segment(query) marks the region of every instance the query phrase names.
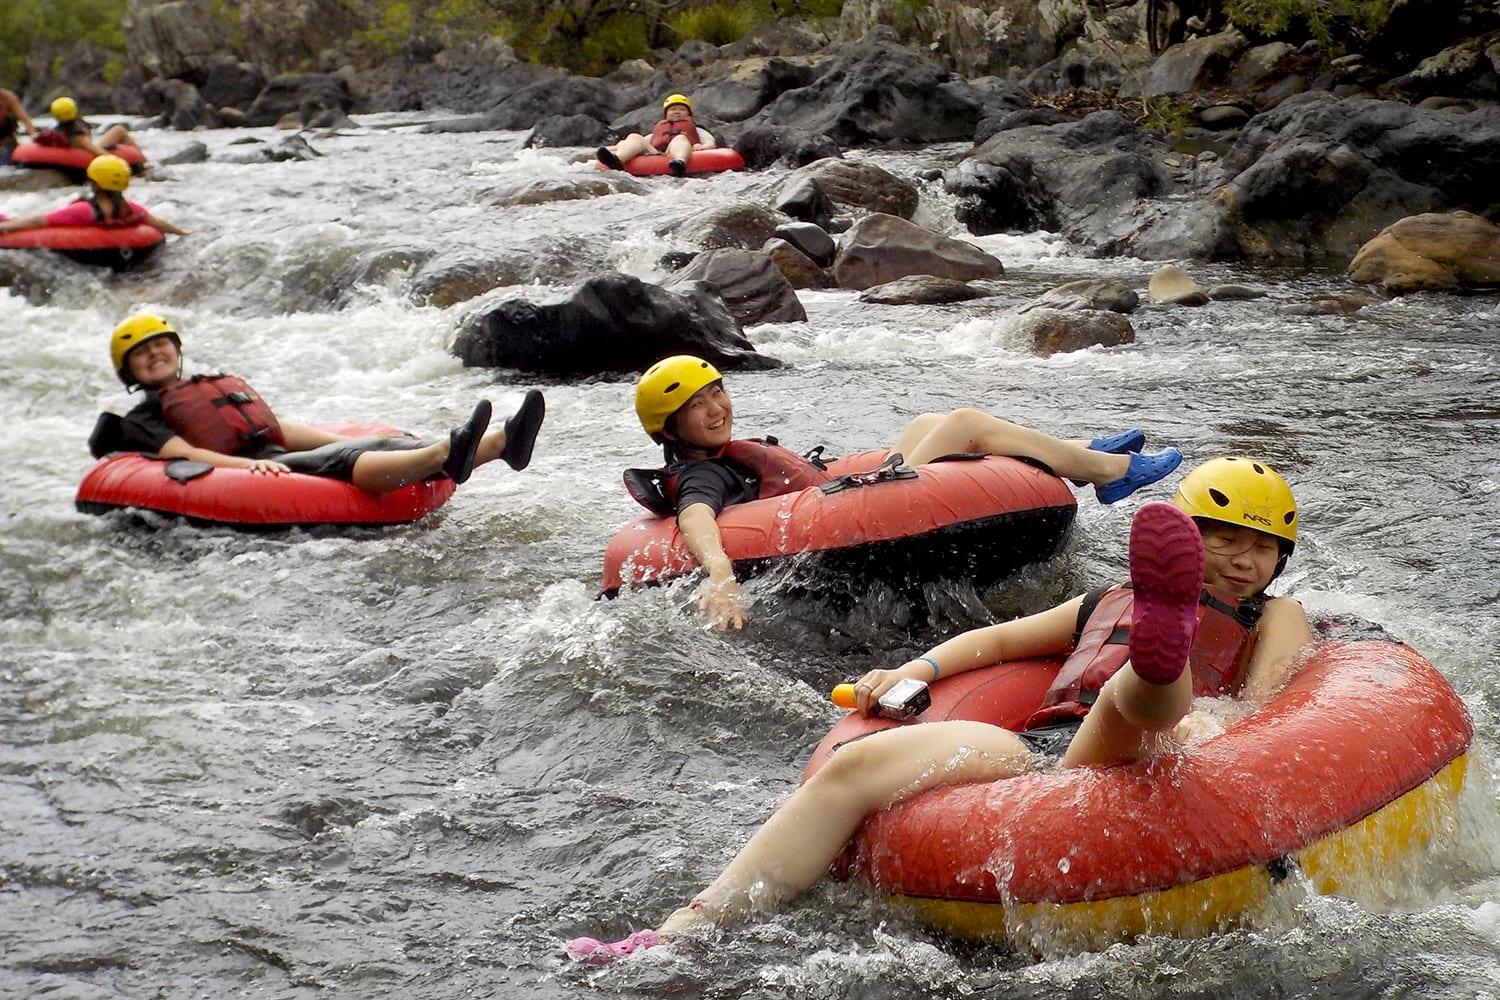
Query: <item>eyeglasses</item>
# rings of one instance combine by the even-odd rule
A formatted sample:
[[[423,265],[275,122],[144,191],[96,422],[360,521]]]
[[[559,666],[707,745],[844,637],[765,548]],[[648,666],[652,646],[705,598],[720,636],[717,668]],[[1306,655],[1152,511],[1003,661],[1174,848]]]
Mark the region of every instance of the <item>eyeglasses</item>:
[[[1259,545],[1271,543],[1275,540],[1254,528],[1215,525],[1202,528],[1202,539],[1205,550],[1221,556],[1233,556],[1243,554],[1250,551]]]

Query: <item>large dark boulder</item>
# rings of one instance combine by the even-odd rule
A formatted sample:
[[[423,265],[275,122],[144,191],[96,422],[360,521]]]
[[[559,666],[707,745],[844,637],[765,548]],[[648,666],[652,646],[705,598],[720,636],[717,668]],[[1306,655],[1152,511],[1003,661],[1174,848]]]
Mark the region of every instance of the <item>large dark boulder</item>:
[[[197,88],[183,80],[154,79],[148,82],[142,90],[147,112],[164,118],[171,127],[178,130],[189,131],[199,127],[213,128],[221,125],[218,111],[203,98]]]
[[[818,190],[834,204],[911,219],[920,203],[920,192],[915,184],[871,163],[840,158],[826,158],[806,165],[789,175],[778,198],[801,197],[799,193],[808,180],[815,182]],[[804,220],[822,223],[818,218]]]
[[[1161,161],[1165,150],[1159,139],[1139,129],[1117,111],[1100,111],[1071,123],[1026,126],[999,132],[944,175],[945,188],[957,197],[956,216],[978,236],[1008,230],[1051,230],[1088,245],[1105,243],[1133,227],[1139,201],[1175,193],[1175,184]]]
[[[846,234],[833,270],[839,288],[862,290],[912,275],[926,275],[963,281],[998,278],[1004,274],[1002,263],[992,255],[974,245],[947,237],[891,215],[873,214],[860,221]]]
[[[781,58],[749,59],[735,66],[728,76],[694,87],[692,92],[695,114],[712,116],[725,121],[742,121],[749,118],[785,92],[808,85],[817,76],[814,68],[804,61],[793,61]]]
[[[747,168],[753,170],[763,169],[779,162],[798,167],[825,157],[841,157],[842,152],[838,145],[827,135],[812,133],[799,129],[759,125],[744,129],[732,145],[745,160]]]
[[[1500,217],[1500,107],[1491,106],[1464,113],[1417,108],[1399,102],[1335,97],[1319,93],[1297,96],[1252,119],[1221,163],[1225,181],[1215,198],[1231,225],[1241,257],[1264,260],[1313,260],[1326,257],[1347,258],[1387,226],[1408,215],[1465,210],[1492,219]]]
[[[248,109],[267,84],[266,75],[255,65],[230,58],[220,58],[213,63],[200,90],[203,99],[216,108],[231,107],[243,110]]]
[[[452,351],[468,366],[506,367],[537,374],[588,375],[643,370],[662,357],[686,352],[709,360],[722,369],[757,370],[781,366],[779,361],[757,353],[718,294],[704,283],[693,283],[671,291],[623,274],[608,273],[590,279],[559,301],[541,302],[520,298],[506,299],[470,317],[459,330]]]
[[[548,118],[575,115],[585,115],[603,122],[612,120],[623,107],[618,88],[597,78],[585,77],[565,77],[560,79],[542,81],[523,87],[500,101],[483,116],[487,128],[497,130],[525,130]]]
[[[271,80],[246,111],[245,124],[251,127],[274,125],[285,115],[302,112],[307,109],[337,108],[347,113],[354,104],[347,80],[338,74],[284,74]]]
[[[696,281],[705,282],[717,292],[742,328],[762,323],[806,321],[807,315],[790,282],[767,253],[726,247],[700,254],[665,283],[665,287],[673,290]]]
[[[825,133],[845,147],[888,143],[927,143],[972,140],[983,102],[971,84],[902,43],[891,29],[877,26],[857,42],[837,47],[816,80],[804,87],[785,92],[750,119],[751,123],[793,127],[814,133]]]

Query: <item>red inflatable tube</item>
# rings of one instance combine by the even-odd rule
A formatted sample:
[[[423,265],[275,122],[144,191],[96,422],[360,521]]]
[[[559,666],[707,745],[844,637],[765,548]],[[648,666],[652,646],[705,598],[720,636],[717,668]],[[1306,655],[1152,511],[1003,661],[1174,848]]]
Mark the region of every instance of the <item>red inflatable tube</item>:
[[[1130,765],[1065,769],[1053,766],[1006,779],[934,789],[870,817],[855,834],[836,867],[839,875],[858,876],[916,908],[944,930],[972,937],[1081,935],[1091,948],[1144,933],[1205,933],[1242,922],[1298,867],[1318,892],[1339,892],[1363,877],[1390,880],[1406,860],[1452,830],[1473,728],[1466,708],[1442,675],[1414,650],[1397,642],[1327,642],[1269,703],[1187,749]],[[1036,707],[1060,661],[1038,660],[1004,664],[943,679],[931,687],[933,705],[915,724],[950,719],[976,719],[1013,729]],[[807,766],[805,778],[816,772],[842,743],[896,723],[850,714],[823,739]]]
[[[32,141],[16,144],[11,155],[12,163],[23,166],[59,168],[82,175],[97,154],[79,148],[46,146]],[[123,143],[108,151],[122,158],[134,168],[144,163],[144,156],[137,147]]]
[[[982,583],[1000,579],[1026,564],[1051,557],[1061,545],[1076,513],[1076,502],[1068,486],[1045,470],[1013,458],[980,457],[959,461],[943,461],[917,467],[915,478],[886,480],[829,494],[819,487],[727,507],[717,519],[724,548],[740,576],[748,576],[784,558],[812,555],[838,566],[836,572],[925,579],[956,576]],[[675,519],[647,515],[621,528],[605,552],[602,593],[612,595],[622,587],[662,582],[695,572],[699,566],[682,538]],[[879,465],[886,452],[873,450],[832,461],[830,471],[837,475],[868,471]]]
[[[689,159],[686,173],[691,174],[701,174],[744,169],[745,163],[742,156],[731,147],[717,147],[694,152]],[[634,157],[625,163],[625,172],[638,176],[665,175],[670,173],[670,158],[664,154],[658,155],[646,154]],[[595,165],[597,169],[606,170],[611,168],[596,160]]]
[[[244,527],[285,527],[321,524],[386,525],[415,521],[438,509],[455,492],[456,484],[448,478],[427,479],[387,493],[373,494],[338,479],[294,473],[271,476],[237,468],[211,467],[201,475],[181,483],[167,473],[173,461],[133,452],[107,454],[86,473],[75,496],[76,507],[84,513],[104,513],[115,509],[132,508],[185,517],[193,521]],[[390,428],[376,425],[317,425],[336,433],[359,436],[400,433]]]

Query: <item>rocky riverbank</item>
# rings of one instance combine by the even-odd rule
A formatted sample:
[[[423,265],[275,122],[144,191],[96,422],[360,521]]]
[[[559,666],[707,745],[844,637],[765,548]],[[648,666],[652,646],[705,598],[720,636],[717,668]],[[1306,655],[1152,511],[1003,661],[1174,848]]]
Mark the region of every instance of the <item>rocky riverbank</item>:
[[[1331,53],[1313,42],[1256,41],[1234,25],[1182,21],[1178,33],[1204,32],[1153,54],[1146,38],[1156,0],[1025,3],[1003,0],[948,5],[903,37],[886,24],[891,6],[874,0],[849,0],[837,22],[775,21],[724,47],[692,41],[597,78],[522,62],[493,38],[405,52],[374,65],[360,65],[334,40],[353,33],[336,3],[300,0],[291,23],[320,26],[320,33],[272,30],[287,2],[246,4],[233,38],[213,5],[195,0],[153,4],[140,0],[127,25],[132,63],[113,86],[103,86],[86,51],[35,53],[30,105],[66,89],[88,108],[112,107],[182,129],[244,125],[337,127],[347,113],[431,109],[433,131],[530,130],[530,145],[590,147],[655,122],[661,93],[691,92],[699,119],[742,153],[752,169],[775,162],[802,165],[858,147],[943,143],[969,144],[943,173],[943,185],[959,200],[959,217],[976,235],[1004,230],[1051,229],[1101,255],[1128,254],[1145,258],[1344,263],[1381,230],[1409,216],[1467,211],[1482,221],[1500,218],[1493,180],[1500,170],[1500,11],[1476,0],[1397,0],[1359,52]],[[821,224],[829,213],[805,208],[827,193],[816,186],[786,198],[804,207],[790,217]],[[317,72],[279,72],[301,62]]]

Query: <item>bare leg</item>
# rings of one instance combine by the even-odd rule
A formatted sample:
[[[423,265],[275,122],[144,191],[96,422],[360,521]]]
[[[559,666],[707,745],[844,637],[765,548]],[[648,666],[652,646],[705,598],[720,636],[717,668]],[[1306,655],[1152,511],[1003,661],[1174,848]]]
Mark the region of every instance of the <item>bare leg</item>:
[[[1084,480],[1095,484],[1106,483],[1124,477],[1130,466],[1129,456],[1092,451],[1082,442],[1064,441],[976,410],[963,408],[944,414],[924,414],[914,419],[902,434],[893,450],[901,453],[907,465],[921,465],[944,455],[969,452],[1030,458],[1043,462],[1061,477]]]
[[[356,459],[351,478],[352,484],[362,489],[377,493],[390,492],[439,474],[449,454],[450,441],[445,440],[423,448],[399,451],[366,451]],[[506,438],[503,427],[489,431],[483,436],[476,453],[475,467],[500,457]]]
[[[1186,714],[1192,702],[1192,674],[1186,670],[1172,684],[1155,685],[1142,680],[1128,664],[1106,683],[1064,756],[1063,766],[1110,765],[1139,760],[1158,752],[1164,738]]]
[[[659,928],[664,935],[707,924],[719,925],[775,905],[807,889],[822,876],[845,843],[870,813],[935,787],[1015,776],[1031,768],[1032,756],[1013,733],[984,723],[953,721],[892,729],[844,746],[757,831],[726,868],[690,905],[675,912]]]
[[[673,137],[670,141],[666,152],[670,159],[679,160],[686,164],[690,161],[692,154],[692,145],[687,136],[679,134]]]
[[[122,143],[134,146],[138,145],[125,127],[119,124],[115,124],[106,129],[103,133],[95,137],[95,142],[100,146],[105,148]]]
[[[647,137],[638,133],[631,133],[617,143],[612,149],[620,161],[625,162],[640,155],[654,152]]]

